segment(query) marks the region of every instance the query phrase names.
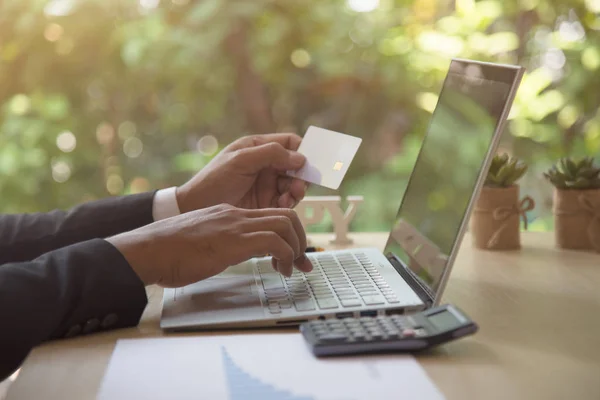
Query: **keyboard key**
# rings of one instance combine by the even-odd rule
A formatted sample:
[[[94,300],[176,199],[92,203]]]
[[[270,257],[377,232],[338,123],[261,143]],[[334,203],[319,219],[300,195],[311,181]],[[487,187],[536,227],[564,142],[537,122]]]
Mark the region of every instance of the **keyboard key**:
[[[274,314],[278,314],[281,313],[281,310],[278,304],[270,304],[268,307],[270,313]]]
[[[301,291],[291,291],[290,293],[292,297],[303,297],[310,296],[310,294],[308,290],[305,290]]]
[[[398,298],[395,296],[386,296],[386,298],[387,302],[392,303],[398,303],[400,302]]]
[[[375,287],[370,283],[355,283],[354,286],[357,289],[366,288],[370,288],[374,289]]]
[[[367,289],[363,290],[359,290],[358,292],[361,297],[370,296],[378,296],[379,294],[380,293],[375,290],[370,289]]]
[[[283,283],[281,279],[279,274],[263,274],[265,275],[261,275],[262,281],[263,286],[265,290],[281,288],[284,288]]]
[[[329,298],[331,299],[318,299],[317,302],[319,308],[323,309],[327,309],[338,308],[338,304],[336,300],[333,298]]]
[[[368,305],[385,304],[385,300],[383,296],[379,295],[375,295],[371,296],[366,296],[362,297],[362,298],[366,305]]]
[[[340,301],[342,306],[345,307],[349,307],[358,306],[362,305],[362,302],[357,298],[350,298],[346,299],[341,299]]]
[[[268,297],[283,297],[287,296],[287,291],[282,287],[283,288],[270,289],[266,289],[265,291],[265,295]]]
[[[338,291],[339,290],[352,290],[354,293],[354,290],[351,285],[352,284],[348,283],[344,282],[345,283],[338,283],[332,284],[333,288],[337,293]]]
[[[279,306],[283,309],[288,309],[292,307],[292,305],[290,301],[286,299],[286,300],[281,301],[279,302]]]
[[[294,303],[295,309],[298,311],[311,311],[316,309],[314,302],[311,300],[295,300]]]
[[[332,294],[322,294],[318,295],[315,295],[316,300],[318,301],[328,299],[335,299],[335,296]]]

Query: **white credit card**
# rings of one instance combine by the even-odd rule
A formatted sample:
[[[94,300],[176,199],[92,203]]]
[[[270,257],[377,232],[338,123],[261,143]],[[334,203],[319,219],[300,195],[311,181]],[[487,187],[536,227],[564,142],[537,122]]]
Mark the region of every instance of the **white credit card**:
[[[338,189],[351,163],[361,144],[362,139],[360,138],[313,126],[310,126],[307,131],[297,151],[306,157],[306,163],[299,171],[288,171],[287,175],[315,184],[332,189]]]

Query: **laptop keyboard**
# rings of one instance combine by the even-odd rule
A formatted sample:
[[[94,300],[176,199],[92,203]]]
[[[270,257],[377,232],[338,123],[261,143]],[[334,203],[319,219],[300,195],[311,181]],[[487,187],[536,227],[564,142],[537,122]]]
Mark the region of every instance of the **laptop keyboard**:
[[[309,273],[304,273],[295,269],[291,277],[287,278],[272,269],[270,260],[263,260],[258,263],[258,269],[265,292],[269,312],[273,314],[280,314],[282,310],[294,308],[301,312],[308,311],[341,309],[360,306],[375,306],[399,302],[398,298],[381,276],[377,269],[364,253],[343,253],[308,255],[314,269]]]

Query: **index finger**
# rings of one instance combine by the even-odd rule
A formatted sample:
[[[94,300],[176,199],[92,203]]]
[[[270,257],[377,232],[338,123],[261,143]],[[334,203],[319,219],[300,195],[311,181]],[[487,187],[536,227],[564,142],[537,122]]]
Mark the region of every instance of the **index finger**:
[[[270,134],[264,134],[248,136],[242,138],[234,142],[230,146],[231,151],[249,147],[258,146],[269,143],[278,143],[288,150],[297,150],[302,140],[301,137],[293,133],[274,133]]]
[[[307,245],[307,240],[305,231],[300,219],[295,211],[290,209],[282,208],[265,208],[263,209],[252,209],[244,210],[247,216],[251,218],[273,216],[284,216],[290,219],[296,232],[298,239],[299,239],[300,251],[302,254],[305,253]]]

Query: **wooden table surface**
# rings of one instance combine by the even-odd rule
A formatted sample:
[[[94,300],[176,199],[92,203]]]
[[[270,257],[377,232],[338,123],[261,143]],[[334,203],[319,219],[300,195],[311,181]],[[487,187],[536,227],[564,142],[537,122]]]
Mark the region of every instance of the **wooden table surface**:
[[[490,252],[472,249],[469,235],[465,238],[443,300],[458,305],[480,325],[480,330],[476,335],[443,346],[417,359],[448,399],[529,399],[596,399],[600,399],[600,254],[555,250],[552,233],[523,233],[523,250],[508,252]],[[117,339],[163,336],[159,324],[162,289],[155,287],[148,287],[149,304],[138,327],[49,343],[35,349],[26,360],[17,379],[9,388],[8,399],[94,399]],[[383,247],[387,235],[378,233],[358,233],[352,235],[356,247]],[[314,244],[328,246],[329,235],[310,235]],[[202,336],[216,333],[195,333]],[[398,387],[399,398],[404,390]]]

